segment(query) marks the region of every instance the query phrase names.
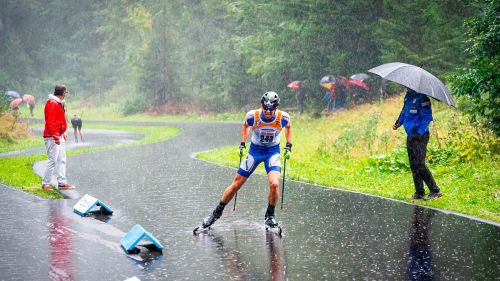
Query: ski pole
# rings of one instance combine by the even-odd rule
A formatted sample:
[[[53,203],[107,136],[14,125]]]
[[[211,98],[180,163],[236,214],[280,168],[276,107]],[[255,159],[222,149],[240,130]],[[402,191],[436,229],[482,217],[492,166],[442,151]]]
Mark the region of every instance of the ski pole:
[[[283,176],[282,184],[281,201],[281,209],[283,209],[284,196],[285,184],[286,167],[286,164],[287,160],[285,157],[284,161],[284,165]]]
[[[235,211],[236,204],[237,198],[237,192],[236,190],[234,202],[233,211]],[[239,165],[241,165],[241,160],[242,156],[240,154]]]

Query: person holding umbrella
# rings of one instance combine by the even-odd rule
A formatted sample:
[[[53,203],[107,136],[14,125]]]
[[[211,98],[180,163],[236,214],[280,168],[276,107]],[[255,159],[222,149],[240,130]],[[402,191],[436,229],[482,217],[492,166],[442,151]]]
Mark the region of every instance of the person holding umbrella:
[[[302,87],[302,83],[305,81],[301,81],[297,80],[288,84],[287,87],[293,89],[297,90],[295,94],[295,96],[297,104],[297,109],[298,113],[302,114],[303,113],[303,109],[304,97],[305,97],[303,88]]]
[[[320,81],[320,86],[326,90],[325,92],[324,99],[326,105],[325,112],[327,114],[334,110],[335,95],[336,79],[334,76],[330,75],[325,75],[327,76],[322,77]]]
[[[277,93],[271,91],[264,94],[261,99],[261,108],[249,111],[246,115],[241,131],[241,143],[238,150],[239,157],[242,157],[246,148],[246,142],[250,129],[252,129],[251,143],[249,151],[245,159],[241,161],[240,166],[234,179],[230,185],[224,191],[217,206],[203,221],[200,228],[205,229],[210,227],[215,221],[221,217],[226,204],[228,204],[261,162],[264,162],[269,184],[268,205],[265,215],[265,225],[271,228],[279,227],[278,223],[275,219],[275,207],[279,198],[279,186],[281,174],[280,143],[280,132],[284,129],[286,140],[286,145],[284,153],[284,158],[289,160],[291,153],[291,149],[292,129],[289,114],[276,108],[280,105],[280,99]]]
[[[406,94],[403,107],[398,119],[392,126],[393,130],[397,130],[403,124],[407,135],[407,150],[414,183],[416,192],[411,199],[431,199],[441,197],[442,194],[425,162],[427,147],[429,140],[429,123],[433,120],[430,100],[427,96],[406,87]],[[424,181],[430,190],[429,194],[426,198],[423,183]]]
[[[415,199],[432,199],[441,197],[442,194],[425,162],[427,147],[429,140],[429,124],[433,120],[432,115],[431,103],[429,97],[431,97],[450,106],[455,107],[455,103],[445,85],[436,77],[427,71],[419,67],[409,64],[397,62],[382,64],[367,71],[378,75],[387,80],[393,81],[406,87],[407,92],[405,98],[403,108],[396,122],[391,126],[395,131],[403,124],[407,135],[407,147],[409,159],[416,191],[412,198]],[[425,182],[430,190],[429,196],[425,196],[425,192],[423,182]]]
[[[27,103],[29,108],[31,117],[35,116],[34,115],[33,113],[35,105],[35,97],[33,95],[29,94],[25,94],[22,96],[22,100]]]

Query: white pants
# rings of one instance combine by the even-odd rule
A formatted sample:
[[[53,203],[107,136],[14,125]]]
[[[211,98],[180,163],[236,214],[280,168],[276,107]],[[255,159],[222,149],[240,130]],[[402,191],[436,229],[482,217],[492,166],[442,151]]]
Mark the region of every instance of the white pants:
[[[45,146],[47,151],[48,159],[47,168],[44,175],[42,184],[50,185],[52,176],[54,174],[54,170],[56,170],[57,176],[57,180],[58,184],[63,184],[67,183],[66,178],[66,162],[65,141],[62,135],[58,146],[52,137],[44,138]]]

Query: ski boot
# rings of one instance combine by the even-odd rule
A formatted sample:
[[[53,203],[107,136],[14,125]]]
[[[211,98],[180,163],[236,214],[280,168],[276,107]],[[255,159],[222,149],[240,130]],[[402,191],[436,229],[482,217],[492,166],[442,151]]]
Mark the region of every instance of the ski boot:
[[[274,216],[266,216],[265,219],[266,231],[271,231],[275,233],[281,237],[282,235],[282,231],[281,227],[277,221],[275,220]]]
[[[219,211],[216,207],[216,209],[202,221],[201,225],[197,227],[193,230],[193,234],[196,235],[196,234],[205,230],[209,230],[210,228],[215,222],[217,220],[221,217],[222,213],[223,212]]]

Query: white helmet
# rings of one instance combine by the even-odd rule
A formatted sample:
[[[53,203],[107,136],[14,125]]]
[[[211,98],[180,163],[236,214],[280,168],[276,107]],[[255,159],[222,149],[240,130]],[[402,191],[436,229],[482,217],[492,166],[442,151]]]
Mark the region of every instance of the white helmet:
[[[279,106],[280,102],[280,99],[277,93],[272,91],[270,91],[265,93],[264,93],[261,99],[261,103],[264,109],[268,109],[272,108],[275,109]]]

